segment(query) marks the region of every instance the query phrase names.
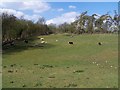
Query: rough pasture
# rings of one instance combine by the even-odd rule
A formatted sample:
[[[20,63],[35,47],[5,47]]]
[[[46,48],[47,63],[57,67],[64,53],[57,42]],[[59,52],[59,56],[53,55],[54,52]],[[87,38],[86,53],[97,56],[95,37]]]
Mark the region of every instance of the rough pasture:
[[[29,43],[26,45],[23,41],[18,44],[16,44],[20,46],[15,46],[3,52],[3,88],[7,88],[11,87],[16,88],[31,88],[29,87],[36,88],[69,88],[73,87],[78,88],[111,88],[118,87],[118,36],[115,34],[98,34],[88,35],[90,34],[82,35],[75,35],[72,39],[69,35],[63,34],[56,34],[58,35],[41,36],[48,42],[41,47],[28,47],[32,44],[39,44],[41,41],[38,39],[33,40]],[[73,40],[74,44],[75,45],[69,45],[68,42]],[[102,42],[102,46],[98,45],[98,42]],[[57,42],[55,41],[58,40]]]

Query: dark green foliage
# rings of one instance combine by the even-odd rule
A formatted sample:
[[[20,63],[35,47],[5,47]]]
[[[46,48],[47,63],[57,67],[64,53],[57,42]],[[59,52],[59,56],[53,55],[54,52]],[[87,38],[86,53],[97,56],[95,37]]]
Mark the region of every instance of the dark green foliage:
[[[10,15],[6,13],[2,13],[1,15],[2,19],[2,38],[3,46],[9,44],[11,45],[12,42],[16,40],[25,39],[29,38],[28,37],[40,35],[47,35],[52,33],[48,27],[45,23],[45,19],[43,18],[39,18],[37,22],[35,24],[33,21],[22,19],[24,18],[20,18],[20,19],[14,16],[15,15]]]

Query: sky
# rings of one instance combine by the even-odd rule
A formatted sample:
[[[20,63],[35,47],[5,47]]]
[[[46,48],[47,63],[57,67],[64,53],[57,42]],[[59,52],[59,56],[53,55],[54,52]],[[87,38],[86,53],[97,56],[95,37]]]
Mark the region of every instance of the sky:
[[[87,11],[88,13],[86,14],[90,15],[94,14],[94,13],[99,15],[99,16],[107,13],[107,12],[111,15],[113,16],[114,14],[114,10],[118,10],[118,2],[46,2],[38,1],[34,1],[30,0],[32,1],[26,1],[14,2],[16,1],[12,2],[1,2],[0,5],[0,13],[4,12],[8,12],[10,14],[14,14],[16,17],[21,18],[19,17],[24,16],[24,18],[29,20],[36,21],[39,19],[37,18],[44,17],[46,20],[46,24],[52,24],[50,23],[56,24],[58,25],[63,23],[65,22],[70,23],[74,21],[76,17],[77,16],[78,16],[83,12]]]

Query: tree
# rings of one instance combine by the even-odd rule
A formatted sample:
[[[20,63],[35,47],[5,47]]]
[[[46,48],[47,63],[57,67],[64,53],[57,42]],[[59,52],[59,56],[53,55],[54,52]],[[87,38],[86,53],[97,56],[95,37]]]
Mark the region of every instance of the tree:
[[[79,35],[80,34],[87,32],[93,33],[93,25],[95,20],[94,16],[96,16],[96,14],[94,14],[91,16],[87,15],[87,11],[85,12],[83,12],[80,16],[76,18],[77,20],[73,23],[76,23],[76,31]]]
[[[48,25],[48,27],[51,33],[58,33],[58,30],[56,24],[51,23],[51,24]]]
[[[107,18],[112,18],[110,15],[106,14],[101,16],[95,21],[95,27],[97,27],[99,31],[103,32],[104,33],[108,31],[103,28],[103,23],[104,25],[103,21],[109,19]]]
[[[45,25],[45,21],[46,22],[44,17],[40,17],[37,22],[37,24],[44,25]]]
[[[16,37],[15,32],[16,20],[17,20],[15,16],[13,15],[8,15],[7,13],[3,13],[2,16],[2,31],[3,41],[6,40],[10,41],[11,40],[15,38]]]
[[[93,17],[98,15],[94,14],[92,16],[86,15],[82,18],[86,21],[84,23],[86,24],[85,28],[87,29],[85,31],[89,33],[93,33],[94,32],[94,28],[92,27],[94,27],[95,17]]]

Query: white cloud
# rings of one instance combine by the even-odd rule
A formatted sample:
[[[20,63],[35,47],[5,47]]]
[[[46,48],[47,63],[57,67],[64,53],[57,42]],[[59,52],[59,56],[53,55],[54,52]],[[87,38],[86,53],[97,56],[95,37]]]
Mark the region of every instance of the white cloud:
[[[46,2],[119,2],[119,0],[43,0]],[[25,1],[29,1],[27,2],[32,1],[34,0],[0,0],[3,2],[7,2],[5,1],[10,2],[17,1],[15,2]],[[38,1],[40,0],[36,0],[34,1]]]
[[[20,10],[31,10],[35,13],[41,13],[50,9],[51,8],[49,4],[45,2],[42,2],[41,0],[39,1],[29,1],[15,2],[1,2],[0,4],[0,8],[6,8]]]
[[[56,11],[60,11],[58,12],[63,11],[65,10],[62,8],[60,8]]]
[[[6,6],[2,3],[0,3],[0,7],[4,7]]]
[[[70,5],[69,8],[75,9],[76,7],[77,6]]]
[[[20,7],[20,10],[33,10],[33,12],[38,13],[40,13],[48,10],[52,7],[48,6],[50,5],[44,2],[38,1],[30,1],[28,2],[24,2],[22,3],[22,7]]]
[[[28,20],[34,20],[36,22],[41,16],[34,14],[32,15],[25,15],[24,18]]]
[[[1,9],[0,7],[0,13],[2,13],[13,14],[17,17],[19,18],[25,14],[22,12],[11,9]]]
[[[57,25],[61,24],[65,22],[70,23],[75,21],[76,16],[78,16],[80,14],[76,12],[67,12],[69,13],[65,13],[60,16],[57,17],[46,21],[46,24],[51,24],[52,23]]]
[[[18,0],[1,0],[1,2],[16,2]]]
[[[24,16],[24,18],[28,20],[32,20],[37,21],[39,17],[42,17],[36,14],[30,15],[28,15],[20,11],[15,10],[11,9],[1,9],[0,7],[0,13],[6,13],[15,15],[17,18],[22,18],[20,17]]]

